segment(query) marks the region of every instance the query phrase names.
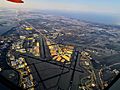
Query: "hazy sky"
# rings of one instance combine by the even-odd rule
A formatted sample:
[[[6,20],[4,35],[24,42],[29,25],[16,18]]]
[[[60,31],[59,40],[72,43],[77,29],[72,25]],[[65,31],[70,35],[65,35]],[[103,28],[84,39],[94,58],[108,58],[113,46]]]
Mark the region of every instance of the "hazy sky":
[[[111,13],[120,14],[120,0],[23,0],[26,2],[23,4],[16,4],[9,2],[8,2],[5,0],[0,0],[0,7],[7,7],[16,8],[14,7],[21,8],[32,8],[43,9],[58,10],[62,10],[66,11],[64,10],[70,11],[91,12],[106,13]]]

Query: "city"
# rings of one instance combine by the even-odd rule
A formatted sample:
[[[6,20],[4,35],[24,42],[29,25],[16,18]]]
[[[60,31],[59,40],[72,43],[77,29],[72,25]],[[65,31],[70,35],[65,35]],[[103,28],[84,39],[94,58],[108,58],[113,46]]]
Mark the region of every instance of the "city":
[[[120,51],[119,45],[120,41],[120,30],[119,32],[120,27],[101,24],[86,22],[75,19],[63,17],[64,16],[55,16],[38,12],[37,13],[33,12],[29,12],[22,15],[23,11],[19,11],[16,16],[11,20],[15,20],[16,26],[14,26],[9,30],[4,33],[0,36],[0,74],[4,76],[13,83],[23,89],[32,90],[89,90],[104,90],[119,73],[120,69],[119,67],[120,65],[119,59]],[[17,83],[13,82],[16,81]]]

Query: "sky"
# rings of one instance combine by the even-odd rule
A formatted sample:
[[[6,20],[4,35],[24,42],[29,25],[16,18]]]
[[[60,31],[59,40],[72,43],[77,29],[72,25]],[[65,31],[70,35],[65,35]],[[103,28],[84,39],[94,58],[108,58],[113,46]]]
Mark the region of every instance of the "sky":
[[[22,0],[25,2],[22,4],[18,4],[6,1],[7,0],[0,0],[0,8],[5,8],[3,7],[12,8],[29,9],[29,10],[33,9],[46,10],[50,10],[66,12],[68,11],[70,13],[76,12],[79,13],[87,13],[87,17],[84,17],[84,14],[83,17],[81,15],[81,19],[82,17],[83,19],[93,21],[93,19],[97,21],[102,21],[102,24],[105,20],[107,23],[111,22],[109,23],[120,25],[120,0]],[[91,17],[90,15],[89,17],[89,13],[92,13]],[[96,18],[96,15],[100,16]],[[105,18],[105,15],[109,15],[107,16]],[[101,16],[102,14],[104,16]]]
[[[120,14],[120,0],[22,0],[26,2],[23,4],[16,4],[9,2],[8,2],[5,0],[0,0],[0,7],[6,7],[17,8],[15,7],[20,8],[25,8],[40,9],[45,10],[43,9],[52,10],[70,11],[85,12],[92,12],[103,13],[107,13]]]

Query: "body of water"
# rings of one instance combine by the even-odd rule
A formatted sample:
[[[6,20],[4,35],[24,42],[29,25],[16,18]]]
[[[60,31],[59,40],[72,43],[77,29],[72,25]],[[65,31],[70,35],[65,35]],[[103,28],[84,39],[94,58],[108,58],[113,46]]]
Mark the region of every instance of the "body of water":
[[[73,18],[77,19],[91,22],[96,23],[98,23],[110,25],[120,25],[120,19],[119,15],[115,14],[107,14],[93,13],[78,12],[71,12],[57,11],[50,11],[44,10],[41,12],[48,14],[56,15],[59,16],[63,16],[71,18]]]

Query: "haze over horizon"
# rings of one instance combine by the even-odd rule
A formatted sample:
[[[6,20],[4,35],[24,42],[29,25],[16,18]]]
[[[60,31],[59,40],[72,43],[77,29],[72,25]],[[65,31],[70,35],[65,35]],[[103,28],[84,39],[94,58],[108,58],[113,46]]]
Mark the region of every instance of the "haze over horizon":
[[[120,25],[120,4],[119,6],[120,0],[108,0],[110,1],[106,0],[22,0],[26,2],[23,4],[19,4],[8,2],[5,0],[1,0],[0,3],[0,7],[3,8],[1,7],[14,8],[22,8],[33,9],[48,10],[62,11],[65,12],[74,12],[81,13],[79,12],[87,13],[91,13],[95,14],[94,13],[101,15],[107,15],[111,17],[109,18],[113,18],[116,20],[112,23],[119,25]],[[95,17],[94,15],[93,17]]]

